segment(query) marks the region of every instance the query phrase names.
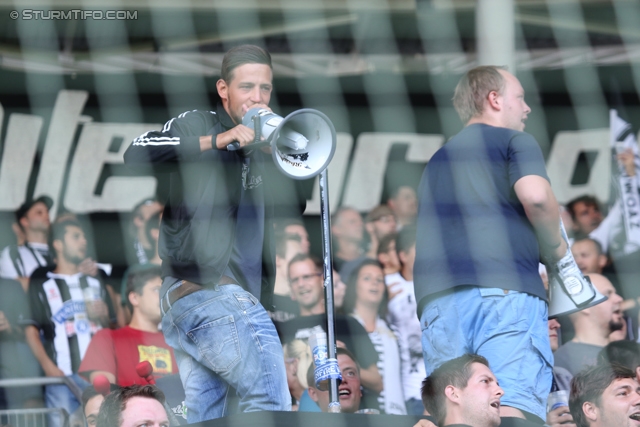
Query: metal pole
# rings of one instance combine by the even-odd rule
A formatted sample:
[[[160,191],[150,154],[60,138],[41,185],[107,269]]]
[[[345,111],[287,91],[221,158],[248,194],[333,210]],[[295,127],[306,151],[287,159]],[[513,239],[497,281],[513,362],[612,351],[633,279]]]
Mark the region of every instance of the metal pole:
[[[333,287],[331,247],[331,242],[328,187],[327,170],[326,168],[320,172],[319,179],[321,219],[323,238],[322,237],[323,255],[324,277],[325,303],[325,310],[327,318],[327,337],[328,359],[336,359],[335,317]],[[332,377],[329,381],[329,412],[340,413],[340,408],[338,388],[338,380]]]
[[[514,0],[482,0],[476,2],[476,29],[477,55],[478,65],[506,65],[512,74],[516,75],[515,62],[515,23],[514,16],[515,10]]]

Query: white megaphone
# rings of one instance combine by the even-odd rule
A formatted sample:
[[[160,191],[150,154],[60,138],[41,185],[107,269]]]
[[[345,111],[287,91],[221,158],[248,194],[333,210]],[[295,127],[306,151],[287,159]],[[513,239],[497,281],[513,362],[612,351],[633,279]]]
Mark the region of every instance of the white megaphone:
[[[256,138],[253,144],[244,148],[252,149],[262,145],[271,144],[272,154],[275,163],[283,173],[291,178],[302,180],[314,177],[327,167],[335,152],[336,146],[336,134],[335,129],[328,117],[319,111],[311,109],[301,109],[293,112],[284,118],[266,109],[254,108],[247,111],[243,118],[243,125],[255,130]],[[227,147],[228,151],[239,149],[239,145],[235,143]]]
[[[567,291],[563,283],[558,277],[549,274],[549,306],[548,315],[549,319],[571,314],[591,307],[605,301],[607,297],[600,293],[591,283],[588,277],[582,276],[588,282],[588,286],[593,292],[593,297],[585,300],[579,304],[575,302]]]
[[[600,293],[593,285],[588,277],[583,275],[576,263],[571,251],[563,224],[560,221],[560,226],[562,237],[567,243],[567,251],[562,259],[554,263],[546,263],[547,270],[549,281],[549,304],[548,317],[552,318],[573,313],[594,306],[604,301],[608,298]]]

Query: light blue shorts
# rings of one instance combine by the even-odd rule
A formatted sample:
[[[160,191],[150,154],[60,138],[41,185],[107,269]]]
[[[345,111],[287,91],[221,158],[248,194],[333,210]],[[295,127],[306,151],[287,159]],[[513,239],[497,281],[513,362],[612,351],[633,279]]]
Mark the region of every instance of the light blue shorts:
[[[456,288],[427,302],[421,314],[422,344],[427,376],[445,362],[468,353],[480,354],[486,358],[505,393],[500,404],[523,410],[545,419],[547,397],[551,389],[552,379],[553,358],[548,335],[548,311],[546,302],[530,294],[494,288],[465,286]]]

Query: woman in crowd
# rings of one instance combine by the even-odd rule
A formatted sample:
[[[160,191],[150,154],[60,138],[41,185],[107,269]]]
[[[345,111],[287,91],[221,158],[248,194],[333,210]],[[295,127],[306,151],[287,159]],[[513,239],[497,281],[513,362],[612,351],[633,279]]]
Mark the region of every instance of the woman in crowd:
[[[401,381],[400,358],[397,340],[395,336],[384,319],[388,299],[383,270],[380,264],[374,260],[365,260],[354,270],[349,279],[343,305],[343,312],[352,316],[361,323],[367,332],[379,356],[378,368],[383,380],[383,389],[379,397],[380,408],[389,414],[406,414]]]
[[[292,398],[292,410],[296,411],[300,409],[300,402],[314,405],[314,403],[310,398],[307,393],[308,386],[306,376],[307,371],[313,360],[309,346],[306,342],[299,340],[294,340],[283,346],[288,385]]]

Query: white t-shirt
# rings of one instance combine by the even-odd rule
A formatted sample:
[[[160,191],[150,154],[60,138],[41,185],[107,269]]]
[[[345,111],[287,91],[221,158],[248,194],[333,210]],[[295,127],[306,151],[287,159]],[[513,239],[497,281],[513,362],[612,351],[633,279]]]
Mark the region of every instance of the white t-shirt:
[[[378,317],[376,320],[375,330],[368,334],[371,341],[378,354],[379,359],[377,365],[378,369],[383,381],[383,389],[379,396],[378,400],[381,408],[388,414],[406,415],[406,408],[401,379],[400,364],[400,356],[396,337],[385,321]],[[351,315],[364,326],[364,321],[355,314]]]
[[[104,300],[107,294],[99,280],[89,276],[85,276],[80,273],[73,275],[65,275],[48,272],[43,283],[32,283],[30,291],[32,314],[32,319],[25,323],[41,328],[48,322],[54,329],[54,336],[52,342],[45,341],[46,348],[51,344],[54,354],[52,359],[61,370],[67,375],[71,375],[76,372],[90,342],[93,335],[101,329],[100,325],[89,319],[86,308],[81,281],[86,279],[86,285],[97,290]],[[61,286],[68,288],[64,291],[55,280],[61,280]],[[50,317],[46,318],[46,313],[50,313]]]
[[[401,361],[402,381],[404,392],[405,400],[414,399],[421,400],[421,386],[426,374],[421,341],[421,327],[417,312],[417,305],[415,298],[413,281],[407,281],[398,273],[386,275],[385,282],[387,286],[395,284],[392,289],[400,292],[389,301],[387,319],[398,340]]]
[[[0,277],[11,279],[16,279],[19,277],[30,277],[34,270],[39,267],[48,265],[47,258],[49,254],[49,246],[45,243],[32,243],[34,242],[19,246],[11,245],[4,248],[0,254]]]

